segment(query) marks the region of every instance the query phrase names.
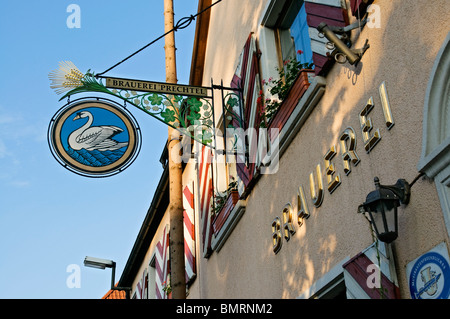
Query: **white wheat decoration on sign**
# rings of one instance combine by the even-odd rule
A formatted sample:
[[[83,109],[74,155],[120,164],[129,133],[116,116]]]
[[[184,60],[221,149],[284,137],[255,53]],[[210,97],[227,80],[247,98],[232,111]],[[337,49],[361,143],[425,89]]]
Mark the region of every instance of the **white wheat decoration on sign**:
[[[50,88],[54,89],[57,94],[60,94],[71,90],[75,88],[83,86],[83,82],[81,81],[85,75],[70,61],[64,61],[59,63],[59,68],[50,72],[49,74],[49,78],[52,82]]]

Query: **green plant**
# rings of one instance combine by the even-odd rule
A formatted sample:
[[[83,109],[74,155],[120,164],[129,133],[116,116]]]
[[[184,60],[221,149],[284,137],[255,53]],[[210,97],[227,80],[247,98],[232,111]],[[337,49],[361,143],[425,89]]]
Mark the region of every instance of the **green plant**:
[[[302,63],[294,59],[289,59],[284,62],[283,68],[275,68],[278,72],[279,78],[277,79],[269,78],[267,81],[263,80],[263,86],[269,86],[270,95],[278,97],[272,99],[266,98],[264,101],[263,90],[260,90],[257,102],[265,104],[261,116],[262,118],[260,127],[266,127],[266,124],[270,122],[271,118],[275,115],[283,101],[287,96],[291,88],[298,76],[301,70],[306,69],[310,69],[313,67],[313,63]],[[298,49],[297,54],[301,54],[304,52]]]
[[[212,214],[215,215],[219,213],[225,204],[231,192],[237,190],[237,181],[233,181],[229,183],[227,190],[224,192],[216,192],[214,198],[214,199],[211,205],[212,210]]]
[[[168,284],[165,280],[163,283],[163,287],[162,290],[167,294],[165,295],[169,295],[172,291],[172,287],[171,289],[170,281]]]

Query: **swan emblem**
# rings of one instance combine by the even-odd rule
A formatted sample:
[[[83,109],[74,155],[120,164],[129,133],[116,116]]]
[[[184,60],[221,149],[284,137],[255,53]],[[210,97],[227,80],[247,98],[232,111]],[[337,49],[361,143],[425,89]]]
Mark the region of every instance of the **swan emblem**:
[[[68,145],[74,150],[86,149],[88,151],[98,150],[99,151],[113,151],[129,145],[128,142],[119,142],[111,138],[124,130],[115,126],[91,126],[95,117],[89,111],[81,111],[74,117],[73,121],[87,117],[88,121],[81,127],[71,133],[68,138]]]

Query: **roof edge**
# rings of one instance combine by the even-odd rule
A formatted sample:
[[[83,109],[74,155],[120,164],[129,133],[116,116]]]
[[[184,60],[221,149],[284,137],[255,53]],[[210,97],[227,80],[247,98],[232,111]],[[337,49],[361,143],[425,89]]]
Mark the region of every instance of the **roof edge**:
[[[195,31],[192,57],[190,75],[190,85],[201,86],[203,81],[204,61],[205,63],[206,50],[211,12],[211,10],[207,10],[199,15],[196,22],[196,27]],[[199,0],[198,11],[199,12],[203,11],[207,7],[211,6],[212,0]]]

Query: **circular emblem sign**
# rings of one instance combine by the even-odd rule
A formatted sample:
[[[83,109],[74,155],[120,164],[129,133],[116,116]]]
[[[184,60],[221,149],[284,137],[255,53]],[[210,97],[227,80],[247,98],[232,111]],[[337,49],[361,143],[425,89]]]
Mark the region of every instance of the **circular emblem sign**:
[[[140,148],[140,130],[134,118],[120,105],[110,100],[96,98],[95,100],[79,100],[69,103],[60,109],[51,120],[48,132],[48,137],[51,151],[55,158],[66,168],[80,175],[91,177],[102,177],[114,175],[122,171],[132,163],[137,155]]]
[[[446,258],[437,252],[428,252],[417,259],[411,269],[409,280],[410,294],[413,299],[448,299],[450,295],[450,273],[449,275],[450,266]]]

